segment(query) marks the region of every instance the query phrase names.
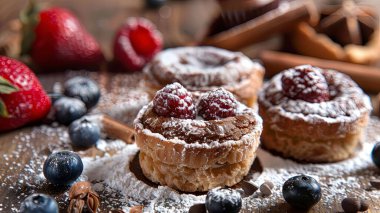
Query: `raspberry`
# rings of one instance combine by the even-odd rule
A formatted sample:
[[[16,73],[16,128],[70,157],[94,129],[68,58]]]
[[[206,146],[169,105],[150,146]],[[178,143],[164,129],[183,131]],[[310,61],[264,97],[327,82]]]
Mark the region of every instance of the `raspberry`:
[[[204,118],[206,120],[214,120],[229,117],[234,116],[238,103],[235,98],[233,94],[229,92],[222,88],[220,88],[213,91],[211,91],[201,96],[201,98],[198,105],[198,114]]]
[[[326,101],[330,99],[329,91],[327,82],[325,78],[322,74],[319,68],[308,65],[300,66],[287,70],[283,73],[281,80],[282,82],[283,94],[292,99],[300,99],[309,102],[314,103],[318,103]]]
[[[123,26],[118,31],[114,40],[114,44],[113,48],[115,61],[122,65],[126,70],[133,71],[138,71],[142,69],[153,57],[157,53],[161,50],[162,46],[162,37],[160,33],[156,28],[155,25],[148,20],[143,18],[129,18]]]
[[[177,83],[173,83],[166,86],[162,89],[157,92],[153,100],[153,110],[159,115],[167,117],[172,117],[184,119],[194,119],[196,115],[192,97],[191,93],[186,90],[181,84]]]

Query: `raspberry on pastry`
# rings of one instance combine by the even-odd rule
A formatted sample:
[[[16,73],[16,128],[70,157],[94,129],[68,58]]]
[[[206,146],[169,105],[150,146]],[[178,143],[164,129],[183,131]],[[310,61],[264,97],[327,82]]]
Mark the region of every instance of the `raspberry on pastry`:
[[[230,117],[235,115],[236,108],[237,106],[237,102],[235,98],[232,93],[229,92],[222,88],[219,88],[219,89],[212,91],[206,93],[200,97],[200,100],[198,106],[198,114],[204,118],[206,120],[213,120],[223,118]]]
[[[265,85],[259,96],[259,114],[263,117],[264,125],[262,137],[263,147],[281,154],[286,157],[309,162],[333,162],[346,159],[352,155],[360,140],[364,129],[368,122],[371,109],[369,98],[358,86],[351,78],[344,74],[331,70],[326,70],[304,65],[284,71],[275,76]]]
[[[309,102],[313,103],[317,103],[329,100],[329,94],[328,85],[325,78],[321,73],[320,69],[309,65],[304,66],[299,66],[292,69],[286,70],[283,74],[281,80],[282,84],[283,92],[287,97],[294,99],[300,99]]]
[[[183,119],[182,115],[193,110],[177,103],[186,101],[183,100],[192,96],[178,83],[174,83],[157,92],[156,98],[146,106],[141,109],[135,121],[136,137],[136,143],[140,150],[139,158],[142,171],[147,178],[155,182],[183,191],[191,192],[198,191],[205,191],[220,186],[231,186],[241,181],[248,173],[256,155],[256,151],[260,143],[259,139],[262,129],[262,120],[254,110],[236,101],[232,94],[223,89],[217,89],[201,96],[203,99],[202,104],[197,105],[198,110],[202,106],[202,115],[208,114],[213,118],[208,120],[198,117]],[[157,102],[160,106],[172,98],[176,101],[170,108],[165,108],[163,115],[158,115],[156,107]],[[194,96],[194,101],[198,101],[199,96]],[[186,106],[193,105],[187,101]]]
[[[212,47],[180,47],[165,50],[157,54],[148,65],[144,69],[145,79],[146,86],[153,97],[156,91],[168,84],[176,82],[180,83],[187,89],[192,92],[201,93],[214,90],[221,87],[234,94],[240,101],[249,106],[253,106],[256,101],[258,92],[263,82],[264,68],[258,63],[253,61],[241,53],[229,51]]]
[[[183,118],[183,119],[190,118],[195,118],[195,109],[191,93],[186,90],[183,86],[178,83],[174,83],[166,86],[162,89],[157,92],[153,100],[153,108],[155,112],[159,115],[168,117]]]

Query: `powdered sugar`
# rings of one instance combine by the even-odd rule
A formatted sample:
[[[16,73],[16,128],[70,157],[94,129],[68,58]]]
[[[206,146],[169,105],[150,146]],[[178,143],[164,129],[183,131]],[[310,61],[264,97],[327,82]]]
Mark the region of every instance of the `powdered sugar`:
[[[168,49],[157,54],[150,64],[145,67],[144,72],[150,79],[150,81],[157,81],[161,84],[165,84],[173,82],[179,82],[187,88],[192,88],[233,85],[240,83],[244,79],[248,79],[252,72],[263,72],[263,68],[260,64],[253,62],[247,57],[240,53],[236,53],[221,49],[212,47],[180,47],[176,48]]]
[[[348,122],[352,122],[356,120],[365,113],[368,113],[372,108],[368,96],[364,94],[362,90],[346,75],[330,70],[324,70],[323,73],[329,85],[333,86],[337,93],[336,97],[329,101],[318,103],[311,103],[301,100],[294,100],[290,99],[283,94],[281,81],[282,73],[275,76],[267,83],[265,85],[259,96],[259,101],[261,105],[267,109],[268,113],[273,114],[272,121],[274,122],[282,118],[288,118],[294,120],[301,120],[312,124],[321,123],[325,123],[338,124],[344,127]],[[338,132],[337,134],[344,133],[345,128],[340,128],[344,132]]]

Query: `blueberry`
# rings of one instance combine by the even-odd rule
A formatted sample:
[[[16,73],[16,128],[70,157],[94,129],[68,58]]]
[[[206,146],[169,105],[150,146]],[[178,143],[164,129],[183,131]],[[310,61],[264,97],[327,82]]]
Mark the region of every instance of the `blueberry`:
[[[43,168],[43,173],[47,180],[54,184],[59,185],[68,185],[77,179],[81,174],[83,170],[83,164],[81,158],[76,153],[69,151],[61,151],[50,154],[44,163]]]
[[[100,128],[98,124],[90,121],[85,117],[82,118],[77,120],[72,123],[69,127],[69,135],[73,145],[75,146],[84,147],[89,147],[95,145],[98,140],[99,140],[100,136]]]
[[[380,142],[377,142],[374,147],[371,153],[372,160],[377,167],[380,168]]]
[[[43,194],[33,194],[29,196],[21,203],[20,212],[21,213],[58,213],[59,211],[57,202],[51,197],[47,195]]]
[[[93,80],[83,77],[78,76],[70,79],[64,84],[64,94],[69,97],[77,98],[83,101],[88,109],[92,108],[93,107],[98,103],[100,96],[100,90],[98,86]]]
[[[286,181],[283,186],[282,190],[283,196],[287,203],[288,203],[293,207],[297,209],[308,209],[317,203],[318,203],[321,198],[321,188],[319,183],[313,178],[309,176],[304,175],[300,175],[291,178]]]
[[[242,206],[242,201],[241,194],[237,191],[232,189],[222,188],[216,188],[211,190],[207,193],[205,205],[209,213],[223,213],[221,212],[237,213],[239,212]]]
[[[87,112],[85,104],[80,100],[74,98],[66,97],[62,97],[54,103],[55,119],[60,123],[66,125],[70,124],[73,121],[82,117]]]

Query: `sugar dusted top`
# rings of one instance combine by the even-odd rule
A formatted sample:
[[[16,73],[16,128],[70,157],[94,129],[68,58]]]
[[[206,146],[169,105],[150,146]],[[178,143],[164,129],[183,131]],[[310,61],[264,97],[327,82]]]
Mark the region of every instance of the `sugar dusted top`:
[[[281,79],[283,76],[283,72],[273,77],[269,82],[265,84],[263,90],[259,96],[259,103],[266,108],[268,112],[275,112],[281,116],[294,119],[299,119],[308,122],[317,123],[317,122],[340,123],[344,124],[344,122],[354,121],[360,117],[363,113],[367,113],[372,109],[369,98],[358,86],[351,78],[344,74],[331,70],[321,70],[321,74],[325,77],[329,90],[330,100],[318,103],[312,103],[298,99],[292,99],[286,96],[283,91]]]
[[[208,87],[230,85],[238,84],[245,79],[247,79],[255,72],[264,72],[263,67],[259,64],[252,61],[241,53],[234,52],[212,47],[181,47],[170,49],[160,52],[144,70],[145,74],[150,77],[149,81],[157,81],[160,85],[165,85],[169,83],[178,82],[190,89],[193,87]]]

